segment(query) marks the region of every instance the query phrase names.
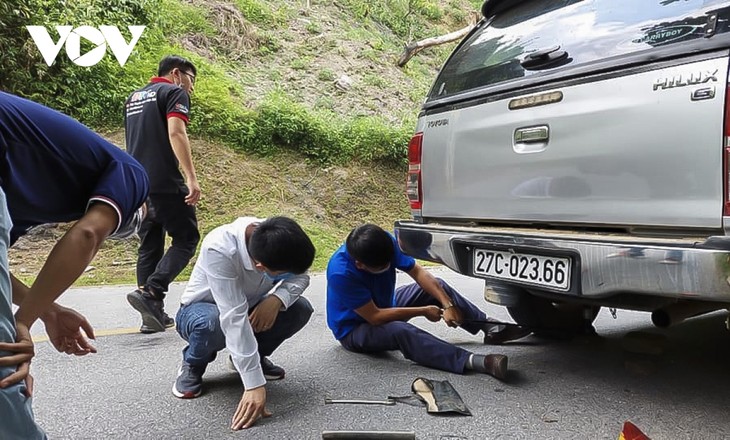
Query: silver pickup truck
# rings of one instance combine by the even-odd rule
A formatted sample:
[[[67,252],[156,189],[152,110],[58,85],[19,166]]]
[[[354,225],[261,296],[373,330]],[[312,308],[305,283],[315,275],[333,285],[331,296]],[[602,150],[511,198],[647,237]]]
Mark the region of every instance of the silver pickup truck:
[[[443,264],[460,273],[486,280],[485,299],[505,306],[517,323],[550,329],[577,330],[590,327],[600,307],[651,311],[654,324],[665,327],[691,316],[730,307],[730,102],[728,75],[730,52],[730,1],[703,0],[488,0],[481,9],[484,17],[452,53],[440,71],[419,115],[416,133],[409,145],[407,191],[413,219],[398,221],[395,227],[401,248],[414,257]]]

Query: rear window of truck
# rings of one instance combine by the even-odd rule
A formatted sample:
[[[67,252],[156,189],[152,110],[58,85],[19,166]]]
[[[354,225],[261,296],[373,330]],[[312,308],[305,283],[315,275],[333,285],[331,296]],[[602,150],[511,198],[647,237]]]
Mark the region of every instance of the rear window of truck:
[[[470,35],[444,65],[429,93],[428,100],[436,99],[525,77],[564,66],[574,66],[606,58],[709,37],[707,30],[711,15],[717,16],[711,35],[726,33],[730,28],[730,2],[714,0],[531,0],[507,9],[483,23],[480,29]],[[554,57],[554,64],[550,67],[547,60],[542,66],[539,61]],[[532,55],[537,62],[530,65],[524,61]],[[549,57],[536,57],[539,52],[549,52]]]

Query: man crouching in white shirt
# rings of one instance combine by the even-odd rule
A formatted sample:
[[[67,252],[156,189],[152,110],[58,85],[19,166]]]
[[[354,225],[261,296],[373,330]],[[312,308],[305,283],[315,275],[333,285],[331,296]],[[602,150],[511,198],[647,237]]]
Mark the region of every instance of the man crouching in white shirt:
[[[303,328],[313,312],[310,302],[300,294],[309,286],[309,276],[305,273],[314,261],[315,249],[309,237],[294,220],[284,217],[274,217],[264,220],[251,217],[242,217],[229,224],[214,229],[203,240],[199,256],[181,300],[181,305],[176,318],[176,330],[189,344],[183,351],[183,362],[172,390],[175,396],[186,399],[198,397],[202,391],[202,377],[208,364],[214,360],[218,351],[227,348],[230,352],[232,362],[242,379],[245,391],[232,419],[232,430],[251,427],[260,417],[271,415],[266,409],[265,381],[284,379],[284,369],[276,366],[267,358],[280,344]]]

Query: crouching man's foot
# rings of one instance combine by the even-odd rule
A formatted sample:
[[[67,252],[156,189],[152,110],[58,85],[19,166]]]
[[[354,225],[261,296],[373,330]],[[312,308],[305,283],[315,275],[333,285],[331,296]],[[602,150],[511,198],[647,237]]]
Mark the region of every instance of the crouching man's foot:
[[[176,397],[184,399],[190,399],[198,397],[202,392],[202,377],[205,371],[205,367],[194,366],[184,363],[183,363],[179,370],[177,378],[172,388],[172,392]]]
[[[267,381],[273,381],[280,380],[284,379],[285,375],[285,370],[281,367],[276,365],[267,357],[261,356],[261,365],[264,376]],[[227,358],[227,365],[229,369],[233,371],[237,371],[232,359],[230,353]]]
[[[276,365],[270,360],[266,357],[261,357],[261,365],[265,378],[269,381],[282,380],[285,376],[285,370],[281,367]]]
[[[505,380],[507,376],[508,366],[508,360],[507,356],[499,354],[481,355],[475,354],[471,354],[466,365],[466,369],[471,370],[490,375],[500,380]]]
[[[483,330],[485,334],[484,339],[484,344],[495,345],[500,345],[506,342],[517,340],[525,337],[533,333],[529,330],[517,325],[511,325],[493,324]]]

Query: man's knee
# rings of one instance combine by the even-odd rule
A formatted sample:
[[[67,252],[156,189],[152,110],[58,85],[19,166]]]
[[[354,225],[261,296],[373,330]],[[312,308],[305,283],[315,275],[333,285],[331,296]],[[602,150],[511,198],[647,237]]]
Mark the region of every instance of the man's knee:
[[[178,248],[182,252],[191,257],[193,256],[197,248],[197,246],[200,240],[200,234],[197,228],[191,228],[183,232],[171,234],[172,240],[172,246]]]
[[[209,338],[217,333],[222,332],[220,324],[219,315],[211,312],[208,307],[202,308],[199,303],[182,307],[186,308],[192,307],[195,309],[191,310],[180,309],[176,319],[178,328],[178,331],[181,335],[188,334],[188,340],[193,333],[199,337]]]
[[[458,291],[451,286],[445,281],[442,279],[437,277],[436,279],[442,287],[447,294],[451,297],[455,295],[459,295]]]
[[[222,331],[220,326],[220,322],[218,317],[206,316],[197,318],[193,323],[193,328],[196,333],[201,334],[215,334],[219,331]]]
[[[197,246],[200,241],[201,237],[199,230],[197,229],[197,225],[189,231],[188,238],[188,242],[192,245],[193,251],[195,250]]]
[[[419,330],[416,326],[404,321],[393,321],[382,325],[390,332],[390,333],[397,337],[401,336],[408,335],[418,332]]]
[[[296,324],[296,328],[299,329],[303,328],[309,321],[314,311],[313,307],[308,299],[301,296],[289,307],[288,311],[292,312],[292,319]]]

